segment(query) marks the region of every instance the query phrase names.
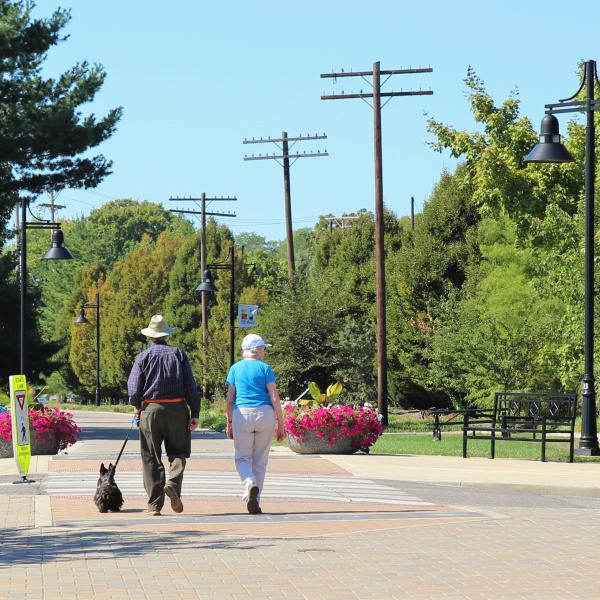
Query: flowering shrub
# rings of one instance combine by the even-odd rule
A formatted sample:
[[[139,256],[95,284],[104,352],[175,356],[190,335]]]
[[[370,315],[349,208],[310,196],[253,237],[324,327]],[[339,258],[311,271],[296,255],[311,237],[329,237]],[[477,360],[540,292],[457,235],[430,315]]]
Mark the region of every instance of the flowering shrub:
[[[48,434],[54,433],[59,444],[59,450],[64,449],[78,440],[81,430],[73,420],[71,413],[57,409],[29,408],[29,412],[30,430],[33,435],[33,439],[37,441],[48,441]],[[12,440],[12,435],[11,414],[9,410],[5,412],[0,412],[0,439],[9,441]]]
[[[314,432],[317,437],[326,441],[329,445],[333,445],[335,440],[341,437],[352,437],[354,447],[367,452],[369,448],[376,441],[383,431],[378,413],[370,404],[366,403],[362,406],[337,404],[312,407],[292,402],[287,402],[282,406],[286,417],[285,426],[286,432],[302,444],[305,433]]]

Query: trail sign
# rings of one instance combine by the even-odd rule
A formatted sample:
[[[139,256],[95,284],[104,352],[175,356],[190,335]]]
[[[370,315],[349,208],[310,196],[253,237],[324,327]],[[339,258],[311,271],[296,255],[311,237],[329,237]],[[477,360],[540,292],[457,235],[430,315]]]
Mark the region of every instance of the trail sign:
[[[31,455],[27,395],[27,387],[25,375],[15,375],[9,377],[11,414],[12,426],[13,452],[21,477],[26,481],[29,468]]]
[[[243,304],[238,304],[238,327],[243,328],[256,327],[257,325],[256,319],[259,306],[255,305]]]

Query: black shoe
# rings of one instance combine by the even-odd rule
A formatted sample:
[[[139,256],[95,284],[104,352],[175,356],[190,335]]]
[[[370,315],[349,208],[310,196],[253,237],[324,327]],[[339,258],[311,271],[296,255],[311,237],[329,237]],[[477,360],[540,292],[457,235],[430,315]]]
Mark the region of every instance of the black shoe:
[[[248,513],[253,514],[261,514],[262,512],[259,505],[258,499],[259,491],[259,487],[253,483],[249,490],[249,497],[247,503],[247,507]]]

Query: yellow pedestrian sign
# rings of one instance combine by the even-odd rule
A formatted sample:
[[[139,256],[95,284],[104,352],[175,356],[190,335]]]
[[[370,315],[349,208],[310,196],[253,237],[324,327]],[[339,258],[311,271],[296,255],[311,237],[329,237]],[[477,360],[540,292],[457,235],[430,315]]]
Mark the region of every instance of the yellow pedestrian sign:
[[[16,462],[22,479],[26,481],[30,463],[31,453],[28,410],[27,393],[27,385],[25,375],[15,375],[9,377],[12,427],[13,451]]]

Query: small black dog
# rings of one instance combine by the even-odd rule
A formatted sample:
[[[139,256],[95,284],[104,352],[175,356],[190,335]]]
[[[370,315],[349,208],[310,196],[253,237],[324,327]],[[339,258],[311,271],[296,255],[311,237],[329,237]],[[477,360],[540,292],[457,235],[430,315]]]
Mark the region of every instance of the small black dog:
[[[114,480],[115,466],[110,462],[108,469],[102,463],[100,467],[100,478],[98,479],[96,492],[94,496],[94,501],[100,513],[105,513],[108,511],[119,512],[123,504],[123,498],[120,490]]]

